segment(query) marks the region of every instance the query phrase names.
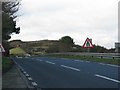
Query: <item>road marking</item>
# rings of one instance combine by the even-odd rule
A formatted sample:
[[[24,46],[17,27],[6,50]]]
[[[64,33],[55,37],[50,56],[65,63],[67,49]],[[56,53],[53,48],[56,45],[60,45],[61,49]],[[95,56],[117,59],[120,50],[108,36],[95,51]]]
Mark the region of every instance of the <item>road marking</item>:
[[[25,74],[26,74],[26,72],[22,72]]]
[[[88,63],[90,63],[90,61],[85,61]]]
[[[44,60],[36,59],[38,61],[42,61]]]
[[[37,83],[36,82],[32,82],[33,87],[34,86],[37,86]]]
[[[108,64],[100,63],[98,64],[105,65],[116,67],[120,67],[120,66],[116,65]]]
[[[46,62],[47,63],[52,64],[56,64],[55,63],[47,61]]]
[[[27,77],[29,77],[29,75],[27,74],[24,75]]]
[[[28,80],[32,81],[32,78],[30,77],[28,77]]]
[[[79,60],[73,60],[79,62],[83,62],[85,61]]]
[[[109,64],[105,64],[109,66],[120,67],[120,66]]]
[[[96,74],[95,75],[95,76],[105,79],[112,81],[119,83],[120,83],[120,81],[107,77]]]
[[[105,65],[107,64],[101,63],[98,64]]]
[[[78,61],[79,62],[81,60],[75,60],[73,61]]]
[[[79,69],[67,66],[63,65],[60,66],[67,68],[78,71],[81,71]]]
[[[39,59],[38,59],[38,61],[44,61]]]

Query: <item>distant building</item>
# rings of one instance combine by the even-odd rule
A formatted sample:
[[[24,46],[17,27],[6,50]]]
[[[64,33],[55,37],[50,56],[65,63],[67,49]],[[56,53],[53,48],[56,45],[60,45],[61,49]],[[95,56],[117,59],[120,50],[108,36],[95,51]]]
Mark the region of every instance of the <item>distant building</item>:
[[[120,42],[116,42],[115,45],[115,51],[116,53],[120,53]]]

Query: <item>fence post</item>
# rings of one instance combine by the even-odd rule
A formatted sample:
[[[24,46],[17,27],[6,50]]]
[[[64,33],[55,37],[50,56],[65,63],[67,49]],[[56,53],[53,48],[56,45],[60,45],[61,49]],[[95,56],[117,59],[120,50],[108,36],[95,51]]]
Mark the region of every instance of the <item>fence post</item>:
[[[116,57],[111,57],[114,59]]]

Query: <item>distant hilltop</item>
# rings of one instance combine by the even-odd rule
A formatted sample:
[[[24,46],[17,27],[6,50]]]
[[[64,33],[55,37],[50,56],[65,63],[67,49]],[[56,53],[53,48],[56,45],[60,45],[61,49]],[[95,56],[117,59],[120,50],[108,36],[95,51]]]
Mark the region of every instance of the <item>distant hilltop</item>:
[[[26,47],[30,46],[28,47],[35,46],[33,47],[42,46],[47,46],[51,45],[56,42],[60,42],[56,40],[46,40],[32,41],[25,41],[17,40],[13,40],[11,41],[10,42],[10,46],[11,48],[16,47],[19,45],[22,47]]]
[[[18,47],[18,46],[23,49],[26,53],[31,54],[35,54],[33,55],[37,54],[36,55],[48,53],[64,52],[87,52],[87,48],[83,48],[83,47],[79,45],[75,45],[74,42],[71,46],[68,42],[68,41],[61,42],[60,40],[47,40],[31,41],[25,41],[17,40],[13,40],[9,42],[10,44],[10,49]],[[106,48],[99,45],[94,45],[94,48],[90,48],[90,52],[99,53],[114,53],[115,51],[114,47],[113,49],[106,49]],[[65,43],[66,42],[68,43]]]
[[[14,41],[10,41],[10,48],[14,48],[18,46],[19,46],[25,50],[26,52],[31,54],[32,53],[37,53],[35,54],[39,53],[43,53],[47,51],[51,46],[56,44],[60,42],[57,40],[47,40],[33,41],[26,41],[16,40],[12,40]]]

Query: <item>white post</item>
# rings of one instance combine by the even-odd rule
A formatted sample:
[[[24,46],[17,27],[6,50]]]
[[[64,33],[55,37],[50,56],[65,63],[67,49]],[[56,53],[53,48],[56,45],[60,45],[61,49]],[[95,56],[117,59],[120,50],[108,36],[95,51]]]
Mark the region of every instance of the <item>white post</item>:
[[[2,43],[2,2],[0,0],[0,43]],[[2,53],[0,53],[0,90],[2,89]],[[0,52],[2,52],[2,49],[0,49]]]

